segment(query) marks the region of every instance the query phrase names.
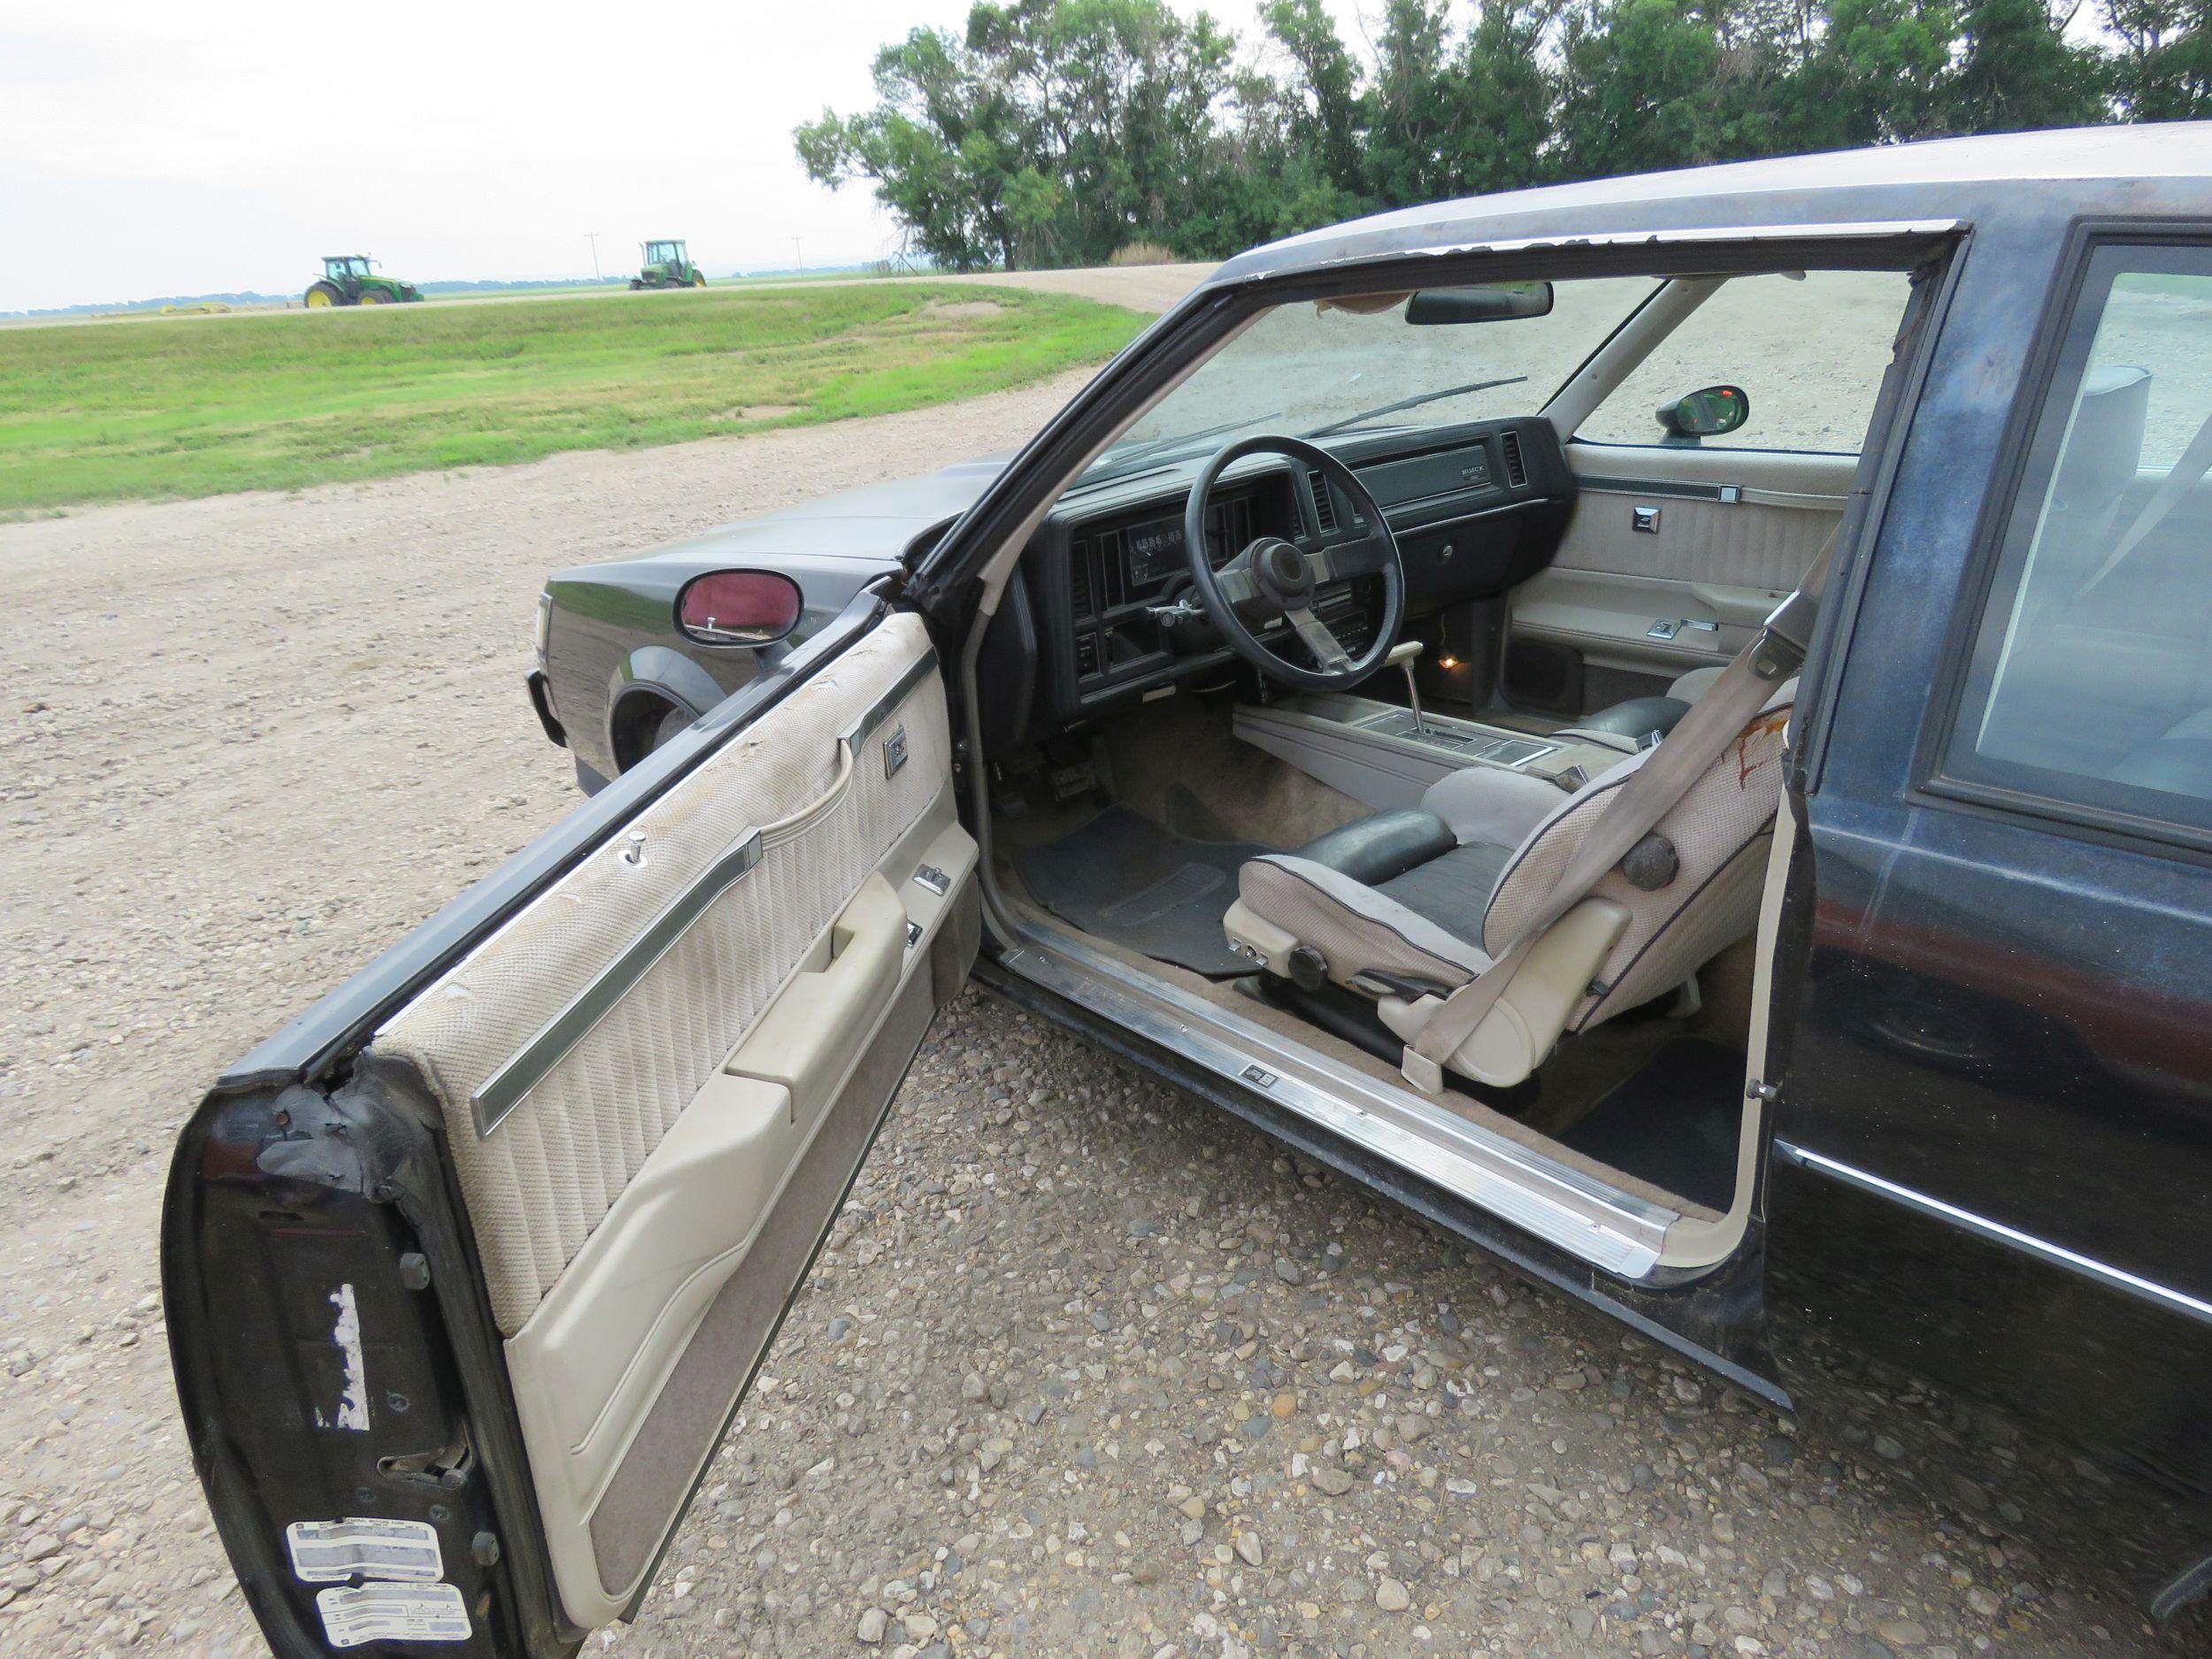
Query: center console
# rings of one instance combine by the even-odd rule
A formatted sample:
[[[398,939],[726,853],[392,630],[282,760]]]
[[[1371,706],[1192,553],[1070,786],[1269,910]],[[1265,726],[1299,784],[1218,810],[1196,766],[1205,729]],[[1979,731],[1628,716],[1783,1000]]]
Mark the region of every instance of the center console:
[[[1568,791],[1624,758],[1622,750],[1568,736],[1547,737],[1432,713],[1418,718],[1405,706],[1349,695],[1314,694],[1291,697],[1263,705],[1239,705],[1233,724],[1236,736],[1376,810],[1416,807],[1429,787],[1449,773],[1474,765],[1494,766],[1548,779]]]

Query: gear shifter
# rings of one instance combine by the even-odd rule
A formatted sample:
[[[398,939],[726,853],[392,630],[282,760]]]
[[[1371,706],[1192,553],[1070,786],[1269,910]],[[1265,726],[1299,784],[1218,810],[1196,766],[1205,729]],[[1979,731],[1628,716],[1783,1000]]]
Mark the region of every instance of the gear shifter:
[[[1413,734],[1417,741],[1425,741],[1429,735],[1416,680],[1415,665],[1424,649],[1424,643],[1417,639],[1402,640],[1392,648],[1386,657],[1386,664],[1401,667],[1405,677],[1413,720]]]

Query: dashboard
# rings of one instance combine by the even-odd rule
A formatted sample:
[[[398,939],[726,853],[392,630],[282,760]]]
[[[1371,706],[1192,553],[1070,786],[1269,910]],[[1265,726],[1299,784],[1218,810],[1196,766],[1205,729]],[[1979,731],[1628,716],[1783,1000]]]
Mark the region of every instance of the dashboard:
[[[1191,584],[1184,523],[1188,492],[1205,456],[1069,490],[1041,525],[1018,571],[1011,603],[984,641],[995,683],[1026,689],[986,715],[987,748],[998,754],[1117,711],[1181,681],[1221,684],[1240,664],[1212,627],[1180,603]],[[1335,437],[1327,447],[1350,465],[1387,517],[1405,569],[1409,622],[1458,604],[1494,598],[1549,562],[1571,512],[1575,484],[1555,433],[1541,419],[1525,418],[1411,431],[1398,429]],[[1277,535],[1309,550],[1366,534],[1348,498],[1288,457],[1261,455],[1231,467],[1217,484],[1206,522],[1207,557],[1216,569],[1259,535]],[[1379,576],[1325,586],[1314,609],[1355,656],[1371,644],[1381,614]],[[1302,649],[1282,639],[1286,657]]]

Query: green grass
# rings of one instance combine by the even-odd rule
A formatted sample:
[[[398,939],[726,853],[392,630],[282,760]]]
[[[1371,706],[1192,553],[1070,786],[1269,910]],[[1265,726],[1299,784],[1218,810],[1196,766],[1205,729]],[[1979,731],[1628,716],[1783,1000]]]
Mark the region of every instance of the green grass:
[[[1110,356],[1143,325],[1138,313],[1068,296],[904,282],[781,290],[715,290],[461,306],[434,305],[0,330],[0,516],[16,517],[89,502],[286,488],[411,472],[524,462],[567,449],[631,448],[908,410],[1018,386]],[[947,311],[980,301],[995,308],[977,316]]]

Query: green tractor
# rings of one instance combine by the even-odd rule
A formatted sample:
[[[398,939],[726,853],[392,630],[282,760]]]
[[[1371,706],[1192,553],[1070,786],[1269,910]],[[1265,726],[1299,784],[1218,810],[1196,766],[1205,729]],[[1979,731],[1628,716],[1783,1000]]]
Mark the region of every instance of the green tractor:
[[[357,255],[323,257],[325,276],[307,288],[303,302],[308,308],[318,309],[337,306],[384,304],[421,302],[423,296],[416,287],[398,280],[373,274],[370,257]]]
[[[639,275],[628,283],[631,289],[683,288],[701,288],[708,285],[703,273],[689,258],[685,240],[655,240],[642,243],[642,265]]]

